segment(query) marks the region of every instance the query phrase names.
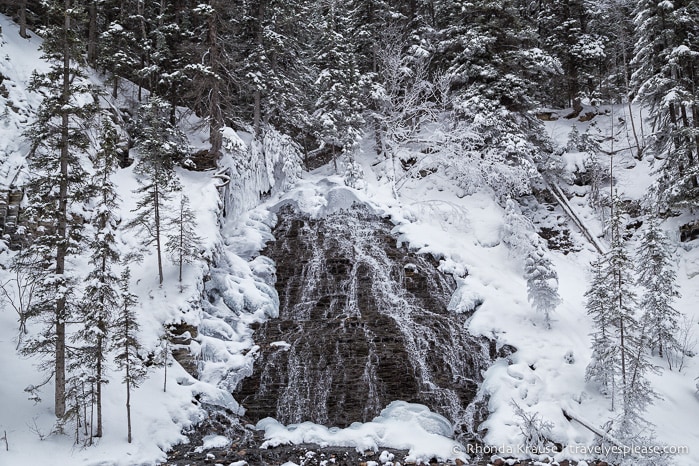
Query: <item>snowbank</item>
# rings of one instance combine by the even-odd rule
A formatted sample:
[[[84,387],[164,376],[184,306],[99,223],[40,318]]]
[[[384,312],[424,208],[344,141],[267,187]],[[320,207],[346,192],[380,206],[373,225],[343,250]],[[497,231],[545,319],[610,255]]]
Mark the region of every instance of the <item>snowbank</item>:
[[[408,449],[409,454],[405,461],[428,461],[434,457],[442,461],[458,458],[462,460],[467,459],[462,446],[450,438],[453,434],[453,428],[449,420],[429,410],[426,406],[402,401],[393,401],[378,416],[368,423],[354,423],[347,428],[327,427],[308,422],[284,426],[274,419],[266,418],[257,423],[256,428],[265,432],[265,441],[261,448],[271,448],[279,445],[311,443],[326,446],[337,446],[354,448],[361,453],[370,450],[376,452],[381,448]]]

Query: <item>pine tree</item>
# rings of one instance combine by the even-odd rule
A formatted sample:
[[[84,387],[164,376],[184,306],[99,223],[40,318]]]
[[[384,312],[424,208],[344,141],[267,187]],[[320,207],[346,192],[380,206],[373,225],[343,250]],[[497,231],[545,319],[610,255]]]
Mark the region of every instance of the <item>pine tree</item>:
[[[167,392],[167,381],[168,367],[170,363],[171,352],[169,333],[166,329],[164,334],[160,336],[157,347],[155,351],[154,363],[163,367],[163,392]]]
[[[95,387],[94,402],[97,411],[96,430],[94,436],[101,437],[103,433],[102,412],[102,387],[107,381],[104,372],[107,357],[110,328],[115,314],[119,307],[118,291],[119,278],[113,271],[112,267],[120,261],[120,254],[116,246],[116,232],[119,219],[116,215],[118,197],[116,193],[116,187],[111,178],[118,167],[118,135],[109,122],[105,122],[101,136],[101,148],[96,155],[93,182],[96,200],[93,211],[94,215],[92,223],[93,235],[89,242],[91,272],[88,275],[81,311],[81,329],[76,336],[83,345],[80,349],[81,365],[93,372],[92,383]]]
[[[623,34],[623,23],[618,21],[611,24],[596,17],[603,8],[602,2],[593,3],[583,0],[543,0],[537,4],[536,19],[539,39],[543,48],[557,58],[561,65],[563,74],[546,83],[550,90],[550,100],[556,106],[575,108],[572,116],[577,116],[582,110],[582,99],[595,97],[604,78],[599,75],[599,71],[605,68],[608,53],[606,47],[610,41],[607,36],[609,32],[604,26],[615,28],[611,36]]]
[[[158,2],[151,2],[151,9],[146,10],[150,16],[147,22],[150,27],[148,38],[149,47],[148,52],[148,65],[139,69],[139,74],[146,78],[151,95],[157,95],[169,102],[169,115],[170,123],[174,125],[176,121],[176,110],[187,90],[190,82],[186,72],[186,56],[183,52],[183,46],[188,40],[191,34],[182,24],[189,21],[184,15],[190,10],[183,8],[177,8],[176,2],[162,0]]]
[[[594,381],[599,385],[601,393],[608,395],[612,395],[614,391],[614,375],[615,359],[617,355],[612,337],[612,331],[608,309],[610,302],[610,292],[604,268],[604,258],[599,258],[592,262],[592,279],[589,287],[585,294],[587,314],[592,318],[594,329],[592,336],[592,358],[586,370],[586,380]]]
[[[437,24],[434,41],[437,52],[432,60],[433,67],[446,74],[449,84],[451,114],[444,131],[454,148],[445,157],[450,174],[463,189],[473,193],[474,186],[492,188],[502,204],[507,198],[525,195],[531,191],[531,169],[547,172],[554,168],[546,165],[553,160],[545,156],[552,152],[549,141],[544,137],[540,122],[531,113],[541,98],[541,81],[547,81],[559,71],[558,62],[539,48],[533,24],[517,7],[516,1],[495,2],[485,0],[476,2],[456,1],[435,2],[435,16]]]
[[[699,3],[695,1],[659,2],[651,0],[638,1],[635,16],[637,36],[632,64],[636,67],[631,80],[637,93],[636,99],[647,108],[654,128],[652,151],[657,158],[664,159],[660,168],[658,181],[662,204],[666,207],[696,208],[699,203],[699,103],[699,75],[696,71],[699,67],[699,55],[695,52],[699,47]]]
[[[673,301],[679,297],[678,287],[676,283],[676,274],[671,246],[667,237],[661,230],[656,219],[650,215],[646,220],[637,253],[638,267],[638,284],[645,289],[640,304],[643,319],[648,330],[647,342],[652,350],[657,350],[659,356],[667,358],[669,366],[672,370],[671,354],[678,349],[679,345],[675,335],[679,326],[680,314],[672,305]]]
[[[128,20],[125,16],[125,11],[122,10],[119,16],[112,21],[101,34],[99,57],[98,62],[103,69],[111,73],[112,97],[117,98],[121,78],[127,78],[132,75],[138,61],[138,54],[136,51],[136,36],[132,30],[127,29],[128,24]]]
[[[638,321],[636,314],[637,303],[634,290],[633,265],[628,253],[623,234],[624,214],[620,200],[615,193],[612,205],[613,209],[610,225],[612,239],[610,249],[605,257],[603,270],[595,272],[600,275],[594,277],[594,284],[602,289],[588,292],[588,311],[592,316],[597,327],[594,335],[594,356],[587,370],[588,378],[595,380],[608,390],[611,397],[613,410],[620,409],[615,430],[617,437],[624,439],[631,439],[645,423],[642,417],[644,411],[656,396],[647,378],[649,372],[655,370],[648,360],[646,350],[648,329],[644,321]]]
[[[175,216],[170,219],[169,224],[172,232],[168,237],[166,248],[170,255],[171,260],[178,266],[178,280],[182,283],[182,276],[183,264],[190,263],[198,257],[201,242],[201,238],[196,233],[196,216],[192,211],[189,204],[189,199],[186,195],[181,194],[178,212]]]
[[[320,92],[313,116],[317,126],[317,137],[332,148],[334,168],[338,172],[337,155],[347,155],[349,163],[353,162],[353,151],[357,148],[364,122],[362,114],[364,108],[361,100],[360,77],[355,54],[351,47],[347,21],[349,13],[342,2],[331,0],[326,14],[323,35],[325,44],[318,57],[320,73],[316,82]]]
[[[23,254],[40,259],[40,263],[33,263],[44,277],[39,283],[31,313],[43,321],[44,327],[41,335],[28,341],[23,351],[27,353],[42,353],[48,357],[55,383],[55,415],[61,419],[66,413],[66,324],[75,310],[75,277],[69,269],[69,257],[78,253],[83,220],[79,214],[79,204],[86,199],[86,175],[82,165],[89,142],[86,132],[95,111],[94,96],[78,65],[83,48],[79,29],[83,21],[81,5],[71,0],[46,2],[50,13],[64,19],[61,24],[48,26],[42,47],[45,57],[52,65],[46,75],[35,75],[30,86],[35,90],[44,89],[46,96],[28,133],[33,149],[29,162],[33,177],[27,188],[29,197],[28,218],[38,234],[34,242]]]
[[[170,124],[168,118],[171,106],[159,98],[154,96],[142,108],[139,119],[140,132],[135,143],[141,157],[134,170],[140,186],[135,192],[141,196],[135,207],[136,217],[127,224],[127,228],[134,228],[142,237],[142,244],[146,247],[155,245],[158,266],[159,284],[163,283],[162,252],[162,231],[165,219],[165,203],[169,200],[171,192],[179,186],[174,170],[175,163],[184,159],[188,153],[189,149],[186,138],[177,128]]]
[[[618,366],[615,370],[620,380],[619,389],[623,394],[628,390],[630,382],[630,367],[629,362],[631,355],[635,353],[635,345],[638,341],[633,337],[638,328],[638,322],[635,315],[636,305],[636,295],[634,290],[633,265],[628,253],[623,235],[623,215],[621,203],[617,196],[613,200],[613,211],[610,228],[612,237],[611,247],[606,257],[606,268],[605,273],[609,286],[609,321],[614,331],[615,344],[619,351]]]
[[[507,245],[511,252],[520,257],[526,257],[532,245],[532,237],[535,233],[533,223],[525,216],[524,216],[517,201],[513,199],[508,199],[505,204],[505,208],[502,235],[502,241]]]
[[[253,96],[253,126],[255,133],[259,135],[263,125],[271,124],[280,129],[287,130],[292,134],[298,131],[308,132],[311,127],[311,116],[313,103],[318,95],[317,90],[307,84],[315,80],[317,70],[313,69],[312,62],[319,48],[326,45],[320,36],[317,19],[320,13],[317,2],[306,0],[267,0],[258,2],[251,2],[247,17],[250,34],[250,48],[243,61],[244,67],[241,71],[245,78],[246,87]]]
[[[137,297],[129,291],[130,285],[130,271],[128,267],[121,273],[120,286],[120,309],[114,324],[114,338],[115,362],[118,368],[124,372],[123,382],[126,388],[127,436],[128,443],[132,442],[131,415],[131,390],[137,388],[146,376],[146,368],[138,354],[141,347],[137,337],[139,328],[134,309],[137,302]]]
[[[196,17],[201,18],[201,25],[195,30],[195,42],[190,53],[195,54],[198,59],[184,67],[191,78],[192,85],[189,94],[193,99],[193,107],[203,115],[207,116],[209,128],[209,140],[210,144],[209,157],[213,160],[218,160],[223,142],[221,132],[224,126],[224,116],[226,104],[223,97],[229,93],[225,86],[233,79],[227,79],[227,65],[231,58],[226,46],[226,37],[231,23],[227,21],[226,10],[221,1],[211,0],[207,3],[198,5],[193,11]]]
[[[548,257],[546,256],[545,245],[540,237],[536,234],[536,238],[525,259],[525,269],[524,276],[527,281],[527,289],[529,301],[536,310],[544,315],[546,328],[551,329],[551,314],[560,302],[560,298],[558,294],[558,276],[553,265]]]
[[[508,246],[510,253],[524,265],[523,270],[524,277],[527,281],[528,300],[534,309],[543,314],[546,328],[551,329],[551,314],[561,301],[558,292],[558,275],[553,265],[547,255],[548,249],[542,238],[537,234],[531,221],[523,214],[517,201],[509,198],[505,204],[505,212],[502,236],[503,243]]]

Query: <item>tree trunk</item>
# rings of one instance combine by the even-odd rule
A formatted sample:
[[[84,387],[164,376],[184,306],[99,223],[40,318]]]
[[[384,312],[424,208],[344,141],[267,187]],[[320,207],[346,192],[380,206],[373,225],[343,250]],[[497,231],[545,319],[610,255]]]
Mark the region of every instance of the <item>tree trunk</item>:
[[[137,9],[138,15],[140,19],[140,31],[142,44],[145,46],[147,43],[147,37],[145,17],[145,0],[138,0],[137,5]],[[140,62],[141,70],[143,70],[149,63],[146,50],[141,50]],[[141,76],[138,80],[138,101],[141,102],[142,100],[142,91],[144,78]]]
[[[179,232],[178,245],[178,257],[179,277],[178,277],[180,284],[182,281],[182,274],[184,255],[184,243],[185,241],[184,236],[185,222],[184,209],[185,211],[184,196],[180,200]]]
[[[154,185],[154,190],[153,194],[154,198],[154,210],[155,236],[157,252],[158,269],[159,277],[159,284],[163,284],[163,269],[162,264],[161,243],[160,232],[161,228],[160,207],[160,198],[159,187],[156,181]]]
[[[116,99],[118,94],[119,80],[119,76],[115,74],[112,77],[112,96],[115,100]]]
[[[694,128],[695,132],[695,150],[697,150],[697,157],[699,160],[699,107],[696,103],[692,105],[693,123]]]
[[[96,1],[92,0],[89,4],[88,9],[89,22],[88,27],[87,59],[89,65],[94,67],[96,64],[98,56],[98,40],[99,36],[98,31],[97,10]]]
[[[26,23],[26,12],[27,0],[20,0],[19,5],[19,25],[20,29],[19,34],[22,38],[30,38],[26,31],[27,24]]]
[[[99,353],[97,358],[96,371],[96,396],[95,402],[97,410],[97,423],[95,437],[103,437],[102,406],[102,359],[103,353],[102,346],[104,342],[101,336],[98,339],[98,343]]]
[[[689,166],[692,167],[696,165],[695,159],[692,147],[694,141],[688,140],[687,145],[686,152]],[[690,130],[690,125],[685,105],[681,103],[681,116],[684,127],[688,130]],[[691,182],[693,188],[698,188],[697,178],[696,176],[692,176]],[[696,125],[696,119],[693,124]]]
[[[67,242],[68,190],[69,125],[69,114],[63,111],[61,123],[59,198],[58,200],[57,227],[56,234],[60,239],[57,245],[55,274],[65,280],[65,262],[68,247]],[[65,294],[59,294],[56,302],[55,315],[56,332],[55,355],[55,391],[54,395],[55,407],[55,415],[59,418],[63,418],[66,411],[66,371],[66,299]],[[71,25],[71,19],[69,13],[71,6],[70,0],[64,0],[64,39],[61,101],[66,105],[70,99],[70,53],[68,35]]]
[[[257,22],[258,23],[257,38],[256,38],[258,49],[261,53],[264,49],[263,32],[263,24],[266,6],[266,0],[260,0],[258,5]],[[262,98],[261,91],[258,87],[254,94],[254,108],[253,121],[254,131],[256,136],[260,136],[261,122],[262,119],[261,114],[261,102]]]
[[[208,24],[208,36],[210,65],[213,73],[214,74],[210,91],[209,114],[209,122],[210,156],[213,161],[217,160],[222,147],[222,137],[221,130],[223,127],[223,115],[221,110],[220,81],[221,55],[218,32],[217,18],[217,14],[215,13],[209,17]],[[216,9],[216,4],[212,6]]]
[[[674,102],[669,102],[669,114],[671,123],[673,128],[677,129],[678,127],[677,115]],[[679,150],[681,147],[681,141],[677,135],[673,135],[673,142],[676,150]],[[680,159],[678,162],[678,171],[681,176],[684,172],[684,165]],[[668,158],[672,157],[672,154],[668,154]]]
[[[164,359],[164,375],[163,388],[163,392],[166,392],[167,384],[167,373],[169,350],[169,343],[167,339],[168,337],[166,332],[165,338]]]
[[[261,120],[261,90],[256,90],[254,94],[254,103],[253,124],[254,132],[256,136],[260,136]]]
[[[128,443],[132,443],[131,413],[130,398],[130,390],[129,371],[129,367],[127,362],[126,373],[126,399],[127,421],[127,439]]]

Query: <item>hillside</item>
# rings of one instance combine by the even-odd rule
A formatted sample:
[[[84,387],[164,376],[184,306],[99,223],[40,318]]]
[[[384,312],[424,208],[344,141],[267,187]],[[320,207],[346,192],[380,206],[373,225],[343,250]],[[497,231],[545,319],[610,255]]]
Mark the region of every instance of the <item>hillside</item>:
[[[164,253],[161,278],[150,230],[129,227],[143,205],[144,163],[148,156],[146,107],[158,97],[133,81],[121,78],[116,98],[108,92],[97,96],[98,120],[117,127],[120,164],[109,177],[119,197],[110,212],[114,219],[114,246],[122,259],[112,265],[117,277],[128,267],[140,348],[134,357],[147,368],[147,376],[130,394],[134,442],[127,442],[124,373],[115,360],[119,343],[107,350],[102,388],[103,436],[95,437],[93,366],[68,368],[83,393],[70,395],[78,408],[58,423],[52,400],[55,378],[45,355],[19,353],[47,322],[45,316],[27,319],[27,334],[20,333],[17,309],[28,275],[17,274],[12,262],[38,238],[51,236],[53,227],[31,222],[37,151],[27,133],[49,91],[31,90],[31,74],[50,70],[40,53],[40,37],[20,38],[16,24],[0,14],[0,109],[0,209],[4,239],[0,256],[0,283],[5,289],[0,316],[0,430],[0,464],[111,465],[164,464],[172,447],[192,441],[190,451],[216,462],[237,449],[311,444],[375,452],[374,461],[387,465],[436,459],[446,465],[491,456],[549,461],[575,460],[580,466],[611,458],[633,464],[699,465],[696,332],[699,321],[699,239],[696,235],[697,214],[690,208],[668,208],[656,216],[672,247],[679,294],[673,305],[682,315],[677,335],[682,346],[667,359],[648,350],[648,384],[657,396],[641,413],[642,427],[627,438],[613,438],[620,412],[585,374],[593,356],[595,323],[586,308],[592,262],[615,245],[608,231],[610,190],[615,189],[627,211],[621,229],[628,251],[635,251],[654,209],[663,156],[652,149],[653,123],[639,104],[594,105],[588,98],[578,108],[540,110],[543,126],[527,111],[519,122],[513,110],[493,109],[474,98],[448,104],[417,98],[425,113],[386,109],[383,124],[395,131],[379,150],[376,126],[363,122],[350,156],[334,154],[343,141],[320,141],[318,150],[302,148],[303,137],[292,137],[270,125],[257,134],[254,123],[236,122],[220,128],[221,146],[211,167],[211,116],[176,105],[170,132],[181,132],[186,155],[172,166],[172,188],[163,199],[163,215],[175,220],[185,194],[191,206],[190,259],[178,265],[176,252]],[[560,299],[546,318],[528,292],[527,263],[532,244],[543,251]],[[86,247],[70,254],[66,268],[76,286],[68,306],[98,307],[88,296],[94,254]],[[83,131],[90,143],[76,158],[92,179],[106,146],[95,125]],[[600,447],[600,432],[609,437],[601,445],[657,446],[677,455],[647,460],[631,455],[614,457]],[[105,210],[94,196],[71,207],[86,235],[101,238],[94,220]],[[79,353],[89,345],[78,310],[67,323],[69,352]],[[274,384],[295,388],[295,399],[265,400],[264,383],[276,373],[282,374]],[[110,74],[80,66],[86,75],[74,81],[90,88],[111,89]],[[341,398],[360,386],[368,392],[366,405],[344,409]],[[539,452],[533,451],[526,420],[538,419]],[[247,382],[243,397],[261,393],[263,408],[251,409],[238,395]],[[345,365],[329,358],[344,351],[361,358]],[[198,431],[221,421],[224,429],[201,439]],[[236,466],[258,466],[252,457],[241,454]],[[289,454],[287,465],[316,463]],[[177,222],[169,223],[162,237],[176,236]],[[371,393],[375,387],[409,395],[386,400],[395,392]],[[596,193],[590,159],[598,160]],[[321,340],[309,332],[328,323]],[[638,158],[635,133],[645,149]],[[360,376],[338,383],[344,372]],[[50,284],[53,274],[31,283]],[[156,147],[176,145],[155,138]],[[168,122],[170,114],[159,114],[157,122]],[[297,319],[288,318],[290,307],[298,311]]]

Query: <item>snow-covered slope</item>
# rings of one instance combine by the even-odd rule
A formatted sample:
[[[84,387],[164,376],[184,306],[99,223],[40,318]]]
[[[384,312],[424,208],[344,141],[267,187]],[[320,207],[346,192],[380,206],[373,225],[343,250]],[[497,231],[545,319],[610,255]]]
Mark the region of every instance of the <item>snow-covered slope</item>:
[[[200,394],[239,409],[223,388],[251,369],[256,347],[249,324],[275,316],[274,294],[266,291],[263,277],[273,272],[273,266],[255,258],[265,242],[271,239],[270,228],[275,219],[271,209],[284,200],[313,215],[321,215],[359,200],[392,219],[396,240],[414,250],[439,257],[441,270],[454,275],[459,286],[450,307],[456,312],[477,307],[465,331],[495,339],[499,346],[516,346],[516,353],[495,363],[486,373],[482,392],[489,396],[490,417],[482,427],[487,429],[486,442],[505,456],[517,456],[522,440],[513,400],[524,410],[552,423],[551,438],[569,447],[556,458],[587,458],[601,456],[584,451],[593,441],[593,433],[578,422],[566,419],[563,408],[599,427],[611,416],[608,401],[585,383],[584,372],[590,357],[591,322],[585,311],[583,294],[588,284],[588,265],[596,253],[557,207],[547,214],[536,210],[534,217],[547,224],[570,229],[576,252],[550,252],[558,272],[561,301],[549,331],[529,303],[520,262],[501,241],[504,211],[486,190],[468,196],[436,176],[405,182],[396,200],[390,183],[376,169],[369,137],[358,160],[364,168],[366,185],[361,191],[343,187],[343,180],[326,166],[303,176],[289,192],[276,194],[256,208],[231,215],[220,230],[218,223],[220,205],[216,179],[209,173],[177,172],[197,212],[198,232],[204,239],[207,259],[217,259],[214,270],[203,260],[187,269],[183,291],[178,285],[174,265],[166,265],[165,285],[158,288],[151,255],[133,267],[134,291],[139,297],[142,339],[147,351],[155,348],[166,324],[183,322],[204,329],[192,349],[200,351],[202,381],[193,380],[177,363],[168,368],[168,392],[162,392],[163,368],[153,368],[147,381],[133,394],[134,443],[126,444],[124,392],[118,372],[110,371],[110,383],[104,388],[105,436],[92,447],[76,447],[71,436],[48,436],[55,421],[50,403],[29,401],[23,388],[41,380],[33,359],[20,359],[16,352],[16,313],[7,305],[0,310],[0,433],[6,433],[9,452],[0,441],[0,465],[154,464],[165,459],[164,449],[186,439],[181,432],[205,414],[192,400]],[[47,67],[40,59],[38,38],[20,39],[15,25],[0,15],[3,42],[0,48],[0,68],[9,96],[0,98],[0,179],[7,187],[21,170],[28,148],[21,135],[41,97],[25,90],[33,70]],[[689,466],[699,464],[699,434],[695,427],[699,412],[694,379],[699,373],[699,360],[688,358],[682,371],[669,371],[661,360],[654,361],[662,370],[651,378],[661,398],[648,410],[647,418],[655,427],[657,439],[671,446],[690,446],[689,453],[678,455],[673,464]],[[397,447],[411,449],[416,457],[463,458],[463,451],[446,439],[406,438],[396,422],[443,422],[435,414],[398,404],[375,421],[340,433],[338,443],[359,448]],[[590,125],[602,140],[611,136],[613,121],[616,149],[629,145],[629,125],[619,126],[620,108],[586,122],[560,119],[546,123],[548,132],[559,144],[565,145],[573,123],[583,133]],[[636,161],[628,150],[617,153],[612,161],[618,188],[630,199],[640,199],[653,178],[647,161]],[[678,308],[696,321],[699,316],[699,253],[690,247],[678,249],[681,293]],[[268,445],[314,439],[332,444],[336,431],[314,426],[287,428],[269,420],[258,425],[268,435]],[[122,197],[121,216],[127,220],[135,203],[132,190],[137,186],[132,167],[120,170],[115,177]],[[602,225],[581,189],[571,200],[573,207],[594,233],[602,233]],[[241,310],[237,316],[222,315],[215,299],[201,312],[201,296],[220,286],[220,300]],[[582,163],[582,153],[564,154],[571,172]],[[120,238],[124,252],[136,248],[136,238],[127,233]],[[685,219],[672,218],[664,226],[673,233]],[[189,133],[194,145],[202,144],[201,133]],[[232,208],[254,207],[250,199]],[[445,430],[425,428],[426,433],[438,435]],[[2,283],[10,278],[6,269],[0,272]],[[52,389],[49,384],[42,391],[49,400]],[[244,146],[251,142],[244,137],[235,143]],[[0,260],[6,265],[10,253],[4,252]]]
[[[414,250],[439,257],[442,271],[455,275],[459,286],[450,306],[455,310],[470,309],[482,301],[465,331],[495,339],[499,346],[507,344],[518,348],[516,353],[495,363],[486,373],[482,391],[489,396],[490,417],[484,424],[489,451],[504,456],[538,456],[521,448],[523,441],[515,405],[551,424],[550,439],[567,447],[561,452],[548,454],[557,459],[587,459],[604,457],[605,453],[591,448],[595,443],[595,434],[580,422],[568,418],[563,411],[598,429],[616,414],[610,411],[610,402],[585,381],[585,369],[590,360],[592,323],[586,312],[584,295],[589,283],[589,263],[598,255],[595,249],[576,229],[558,206],[550,211],[536,204],[530,213],[539,225],[569,231],[572,246],[569,250],[549,252],[559,275],[559,291],[562,301],[553,317],[551,330],[546,329],[543,317],[534,311],[527,300],[526,282],[522,277],[522,264],[501,241],[505,211],[484,191],[468,196],[442,179],[429,177],[405,183],[396,200],[390,182],[374,170],[377,161],[368,143],[359,159],[365,173],[366,186],[362,190],[338,189],[343,183],[341,177],[333,175],[331,167],[323,167],[304,176],[291,191],[259,207],[259,211],[287,202],[315,217],[356,202],[367,203],[375,211],[392,218],[396,240]],[[648,411],[646,417],[655,431],[655,439],[677,454],[672,464],[691,465],[699,464],[699,452],[691,447],[699,443],[694,425],[699,410],[694,379],[699,373],[699,361],[688,357],[681,371],[670,371],[662,359],[653,360],[660,373],[652,375],[652,382],[660,397]],[[366,433],[372,428],[358,426],[353,436],[344,429],[335,435],[310,424],[295,425],[284,431],[278,424],[264,421],[258,427],[265,429],[271,444],[314,441],[364,447],[375,438]],[[629,199],[641,199],[652,180],[648,161],[634,161],[629,150],[622,150],[614,157],[615,185]],[[681,293],[677,308],[696,322],[697,283],[693,244],[678,249]],[[570,199],[573,209],[604,246],[603,226],[599,216],[589,207],[584,190]],[[599,127],[602,134],[607,130],[603,108],[592,124],[566,120],[549,123],[547,127],[558,144],[565,146],[572,125]],[[567,152],[563,155],[572,174],[584,154]],[[617,130],[616,149],[628,147],[627,132]],[[681,219],[672,218],[664,224],[672,238]],[[455,452],[437,448],[430,453],[442,458],[456,458]],[[387,437],[380,446],[393,446]],[[579,188],[571,186],[566,188],[572,192]],[[420,451],[418,442],[412,451]]]
[[[203,412],[192,402],[194,395],[203,392],[214,398],[220,395],[215,388],[197,382],[176,363],[169,367],[167,392],[163,392],[164,369],[152,367],[148,379],[132,394],[133,444],[126,443],[126,395],[121,375],[110,362],[106,372],[109,382],[104,388],[104,436],[89,448],[74,444],[74,435],[50,435],[55,423],[52,403],[53,387],[50,382],[40,390],[41,402],[30,401],[24,387],[39,384],[46,376],[36,369],[38,360],[17,355],[17,314],[5,300],[0,308],[0,431],[7,440],[8,449],[0,448],[0,465],[38,464],[72,465],[77,464],[154,464],[165,459],[165,450],[175,443],[186,441],[181,430],[202,418]],[[219,197],[212,173],[198,173],[179,170],[178,176],[196,211],[197,222],[206,252],[200,260],[185,269],[184,288],[179,287],[176,267],[168,261],[164,285],[159,288],[152,255],[146,254],[142,262],[131,264],[134,291],[140,301],[137,307],[141,329],[141,338],[146,352],[155,350],[165,330],[165,325],[184,322],[197,326],[203,278],[214,250],[220,242],[218,223]],[[40,39],[32,33],[30,39],[20,39],[17,26],[0,14],[1,39],[0,48],[0,66],[5,92],[0,92],[0,177],[1,190],[21,183],[26,173],[25,161],[29,148],[23,135],[42,97],[26,90],[33,71],[45,71],[48,65],[41,58]],[[118,172],[115,177],[121,199],[119,213],[124,222],[131,218],[136,184],[132,166]],[[123,253],[137,250],[137,239],[129,232],[123,232],[118,240]],[[6,284],[13,277],[7,268],[12,252],[3,251],[1,257],[0,283]],[[93,76],[93,80],[99,83],[99,77]]]
[[[19,36],[19,28],[4,16],[0,16],[0,25],[3,31],[0,37],[0,74],[2,81],[0,85],[0,161],[3,165],[0,169],[0,189],[6,189],[11,185],[21,180],[20,170],[24,163],[24,158],[29,151],[29,145],[21,135],[26,128],[41,101],[41,96],[27,89],[34,71],[41,72],[47,71],[48,67],[47,63],[40,59],[41,54],[38,49],[43,41],[33,33],[29,39],[24,39]]]

